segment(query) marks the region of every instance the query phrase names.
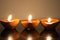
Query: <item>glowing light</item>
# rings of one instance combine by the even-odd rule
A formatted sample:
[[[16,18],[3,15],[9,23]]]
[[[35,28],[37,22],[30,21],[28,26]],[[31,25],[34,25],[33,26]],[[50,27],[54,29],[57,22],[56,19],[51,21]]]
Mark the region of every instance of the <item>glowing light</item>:
[[[8,17],[8,21],[11,22],[12,18],[12,15],[9,15]]]
[[[49,24],[51,22],[51,18],[49,16],[48,20]]]
[[[48,21],[44,23],[48,24],[52,24],[55,23],[51,21],[53,20],[49,17],[47,20]]]
[[[28,22],[31,22],[32,18],[32,17],[31,13],[28,17]]]
[[[27,40],[33,40],[31,36],[28,36]]]
[[[13,40],[12,36],[10,36],[9,35],[8,40]]]
[[[52,37],[48,35],[46,38],[46,40],[52,40]]]

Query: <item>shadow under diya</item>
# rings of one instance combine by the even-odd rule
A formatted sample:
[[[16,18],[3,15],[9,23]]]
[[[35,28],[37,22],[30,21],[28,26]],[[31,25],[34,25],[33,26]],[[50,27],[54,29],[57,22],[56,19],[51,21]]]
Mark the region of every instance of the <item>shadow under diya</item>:
[[[25,29],[21,34],[21,37],[25,40],[32,39],[33,40],[37,40],[38,39],[40,35],[39,34],[36,30],[31,30],[33,31]]]
[[[12,22],[10,22],[6,19],[0,21],[0,22],[3,26],[4,28],[9,29],[15,29],[20,21],[19,20],[19,19],[14,18],[10,21]]]
[[[20,34],[15,30],[10,30],[6,29],[2,31],[1,34],[1,39],[4,40],[9,40],[9,39],[13,40],[17,40],[20,36]]]

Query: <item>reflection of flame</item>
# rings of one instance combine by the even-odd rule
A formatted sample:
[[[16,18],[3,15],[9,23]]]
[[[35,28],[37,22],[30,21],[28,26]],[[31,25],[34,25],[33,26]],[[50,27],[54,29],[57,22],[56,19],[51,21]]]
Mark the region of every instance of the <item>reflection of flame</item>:
[[[28,36],[27,40],[32,40],[32,37],[30,36]]]
[[[48,20],[49,24],[51,22],[51,18],[49,16]]]
[[[8,21],[11,22],[12,16],[13,15],[9,15],[8,17]]]
[[[52,40],[52,37],[51,36],[47,36],[46,39],[47,40]]]
[[[28,22],[31,22],[32,18],[32,17],[31,13],[28,17]]]
[[[9,35],[8,40],[13,40],[12,36],[10,36]]]

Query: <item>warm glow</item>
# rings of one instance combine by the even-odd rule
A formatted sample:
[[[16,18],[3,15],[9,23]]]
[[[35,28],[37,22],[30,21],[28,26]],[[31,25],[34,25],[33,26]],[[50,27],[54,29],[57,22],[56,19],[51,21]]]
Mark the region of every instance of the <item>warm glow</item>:
[[[44,23],[48,24],[53,24],[54,22],[53,23],[50,17],[46,20],[48,21]]]
[[[12,18],[12,15],[9,15],[8,17],[8,21],[11,22]]]
[[[46,38],[46,40],[52,40],[52,37],[48,35]]]
[[[9,35],[8,40],[13,40],[12,36],[10,36]]]
[[[32,40],[32,37],[30,36],[28,36],[27,40]]]
[[[28,22],[31,22],[32,18],[32,17],[31,13],[28,17]]]
[[[49,16],[48,20],[49,24],[51,22],[51,18]]]

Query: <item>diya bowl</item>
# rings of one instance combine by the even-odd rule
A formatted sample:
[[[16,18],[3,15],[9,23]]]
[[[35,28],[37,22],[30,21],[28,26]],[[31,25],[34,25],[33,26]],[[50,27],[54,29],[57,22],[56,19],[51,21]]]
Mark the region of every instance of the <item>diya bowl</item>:
[[[17,26],[19,22],[19,19],[14,19],[16,18],[12,19],[14,21],[10,22],[9,22],[5,19],[0,21],[1,25],[2,24],[4,28],[9,29],[15,29]]]
[[[44,23],[48,21],[47,20],[46,18],[41,20],[41,24],[44,28],[49,30],[50,28],[50,30],[55,28],[55,26],[56,28],[59,23],[59,20],[57,19],[51,19],[52,24],[51,22],[51,24]]]
[[[35,28],[39,25],[40,21],[38,20],[31,20],[31,23],[28,22],[28,20],[22,20],[21,23],[25,29],[26,28],[32,26],[32,28]]]

